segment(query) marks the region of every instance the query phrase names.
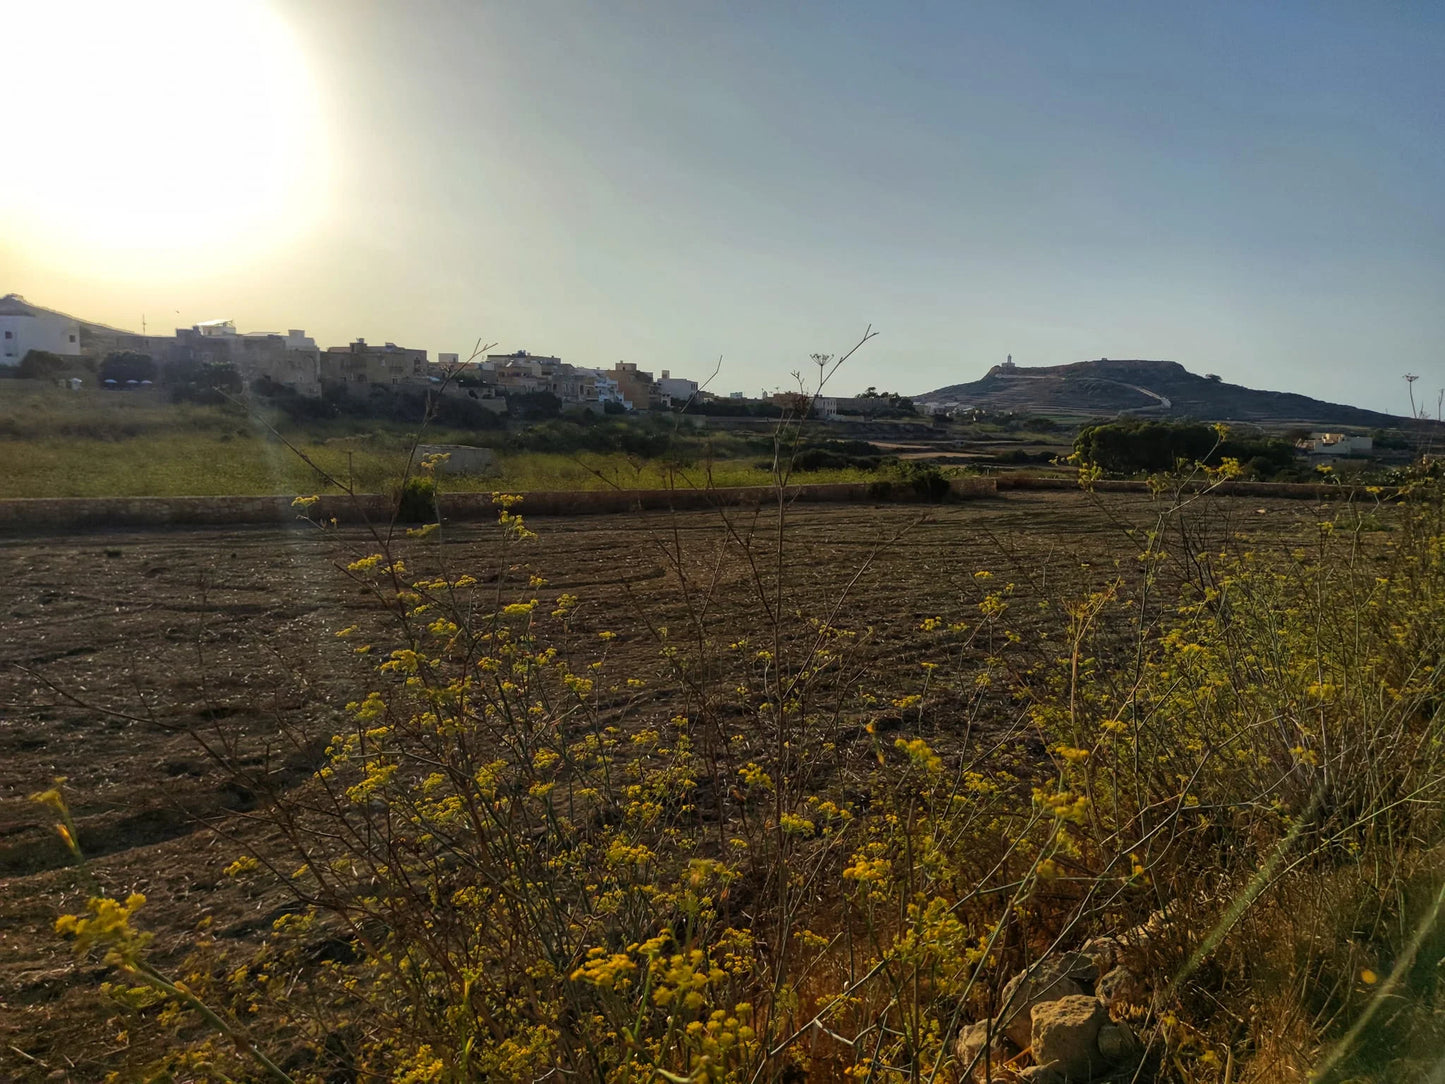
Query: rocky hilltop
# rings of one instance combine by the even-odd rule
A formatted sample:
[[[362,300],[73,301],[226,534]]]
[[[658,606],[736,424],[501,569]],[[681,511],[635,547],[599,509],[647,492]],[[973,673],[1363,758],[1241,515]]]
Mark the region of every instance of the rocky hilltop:
[[[1043,368],[996,365],[980,380],[950,386],[912,397],[916,403],[943,407],[976,408],[996,412],[1040,413],[1111,417],[1122,413],[1166,417],[1188,417],[1208,421],[1237,421],[1373,427],[1399,427],[1406,418],[1319,400],[1295,393],[1256,390],[1193,373],[1173,361],[1103,359]]]

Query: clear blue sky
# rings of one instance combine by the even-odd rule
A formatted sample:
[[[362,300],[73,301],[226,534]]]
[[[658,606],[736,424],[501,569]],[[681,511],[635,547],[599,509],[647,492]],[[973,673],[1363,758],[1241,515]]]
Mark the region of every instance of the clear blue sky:
[[[1417,394],[1432,400],[1445,382],[1445,64],[1445,6],[1432,3],[687,3],[284,1],[272,5],[306,73],[323,185],[301,227],[262,254],[230,262],[214,250],[124,276],[87,276],[83,252],[61,268],[12,244],[0,254],[19,262],[17,288],[38,302],[135,325],[134,309],[174,313],[176,321],[231,315],[245,328],[306,326],[328,345],[356,336],[462,352],[478,337],[591,365],[626,360],[700,376],[723,354],[716,391],[780,387],[813,351],[842,350],[871,322],[882,333],[839,378],[841,393],[872,384],[911,393],[977,377],[1010,352],[1019,364],[1055,364],[1103,356],[1165,358],[1238,382],[1405,412],[1404,372],[1420,373]],[[186,133],[156,132],[153,143],[187,162]]]

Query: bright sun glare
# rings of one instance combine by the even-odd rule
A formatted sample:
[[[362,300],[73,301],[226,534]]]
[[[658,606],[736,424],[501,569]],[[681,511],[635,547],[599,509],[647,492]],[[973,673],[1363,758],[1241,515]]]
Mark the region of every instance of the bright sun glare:
[[[25,160],[0,172],[0,215],[11,238],[59,259],[135,264],[224,251],[229,255],[267,250],[302,230],[321,205],[323,155],[315,99],[303,56],[285,23],[261,0],[12,0],[4,4],[11,99],[19,107],[6,113],[10,146],[28,148]]]

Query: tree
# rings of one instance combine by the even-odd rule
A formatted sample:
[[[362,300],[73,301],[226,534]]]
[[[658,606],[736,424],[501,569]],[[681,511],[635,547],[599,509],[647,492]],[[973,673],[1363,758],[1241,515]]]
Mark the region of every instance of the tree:
[[[236,394],[243,390],[243,381],[237,368],[229,362],[184,360],[173,362],[165,367],[164,377],[166,383],[173,387],[173,395],[178,399],[192,398],[202,401],[216,401],[218,392]]]
[[[124,384],[130,381],[154,381],[157,371],[156,364],[150,356],[130,351],[122,351],[109,354],[100,365],[99,378],[103,383],[112,380],[119,384]]]
[[[869,401],[863,409],[864,417],[887,416],[909,416],[917,413],[912,400],[893,391],[879,391],[875,386],[870,386],[854,398]]]
[[[532,420],[558,417],[561,413],[562,405],[561,399],[549,390],[508,395],[508,411],[515,417]]]
[[[28,351],[19,364],[17,374],[21,379],[52,379],[62,374],[70,367],[70,363],[63,357],[48,351],[33,349]]]
[[[1249,477],[1267,477],[1292,467],[1296,459],[1292,442],[1260,435],[1222,433],[1217,427],[1195,422],[1167,422],[1128,419],[1084,427],[1075,439],[1074,452],[1080,465],[1099,468],[1110,474],[1132,474],[1137,472],[1171,470],[1180,461],[1218,466],[1225,458],[1233,458],[1244,464]]]

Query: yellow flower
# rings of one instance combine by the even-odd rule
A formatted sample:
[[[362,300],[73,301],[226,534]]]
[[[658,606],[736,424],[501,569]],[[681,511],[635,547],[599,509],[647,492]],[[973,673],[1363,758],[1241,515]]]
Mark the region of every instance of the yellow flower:
[[[105,962],[114,966],[131,967],[138,963],[141,954],[149,940],[149,935],[140,933],[131,926],[130,921],[135,912],[146,903],[146,896],[134,892],[123,902],[105,897],[93,897],[86,902],[90,918],[83,915],[62,915],[55,923],[56,933],[74,937],[74,948],[78,953],[87,951],[93,947],[107,948]]]
[[[58,788],[53,788],[29,795],[29,800],[50,807],[60,814],[65,816],[66,810],[64,801]]]
[[[739,774],[745,783],[751,787],[759,787],[765,789],[771,789],[773,785],[771,778],[760,766],[753,762],[749,763],[739,770]]]
[[[259,867],[259,862],[252,856],[242,856],[225,868],[224,874],[229,877],[238,877],[255,870]]]
[[[569,977],[574,982],[581,981],[596,986],[610,989],[630,985],[630,975],[637,970],[637,964],[627,955],[623,953],[606,954],[605,949],[593,948],[588,951],[588,959],[582,966],[574,970]]]
[[[817,828],[814,822],[803,817],[790,813],[784,813],[780,819],[780,826],[786,834],[808,837],[814,834]]]
[[[935,775],[942,771],[942,763],[941,759],[922,738],[907,740],[900,738],[895,741],[895,747],[904,752],[910,759],[914,765],[931,775]]]
[[[891,871],[891,864],[886,858],[855,855],[853,864],[843,870],[842,876],[846,880],[853,880],[862,883],[882,883],[886,881]]]

